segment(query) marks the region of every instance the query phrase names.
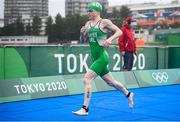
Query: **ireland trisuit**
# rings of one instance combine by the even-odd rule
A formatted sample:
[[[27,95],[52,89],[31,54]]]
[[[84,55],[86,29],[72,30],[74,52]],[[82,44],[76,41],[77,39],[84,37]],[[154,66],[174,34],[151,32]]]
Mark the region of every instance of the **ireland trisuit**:
[[[93,63],[90,67],[90,69],[94,71],[94,72],[100,76],[103,76],[109,72],[108,66],[109,62],[109,56],[104,47],[101,45],[102,41],[106,40],[107,38],[107,34],[101,31],[99,25],[100,27],[100,24],[102,20],[101,18],[100,22],[99,20],[95,26],[91,26],[91,25],[89,22],[87,33],[88,38],[90,47],[91,56]]]

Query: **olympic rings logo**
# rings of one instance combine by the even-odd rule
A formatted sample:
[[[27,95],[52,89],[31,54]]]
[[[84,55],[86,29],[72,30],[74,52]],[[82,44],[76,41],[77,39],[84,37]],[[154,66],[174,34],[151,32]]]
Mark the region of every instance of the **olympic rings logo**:
[[[165,72],[153,72],[152,75],[153,79],[157,81],[159,83],[166,83],[168,80],[168,74]]]

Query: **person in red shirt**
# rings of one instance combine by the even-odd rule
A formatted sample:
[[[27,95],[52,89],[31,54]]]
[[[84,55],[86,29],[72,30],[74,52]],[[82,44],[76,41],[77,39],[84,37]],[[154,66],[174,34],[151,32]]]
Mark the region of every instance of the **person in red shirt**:
[[[130,17],[127,17],[125,20],[121,29],[123,33],[119,38],[118,41],[120,52],[123,57],[124,60],[124,64],[123,69],[127,71],[128,71],[132,70],[134,58],[134,54],[136,53],[135,36],[134,31],[132,27],[135,25],[136,25],[136,20]]]

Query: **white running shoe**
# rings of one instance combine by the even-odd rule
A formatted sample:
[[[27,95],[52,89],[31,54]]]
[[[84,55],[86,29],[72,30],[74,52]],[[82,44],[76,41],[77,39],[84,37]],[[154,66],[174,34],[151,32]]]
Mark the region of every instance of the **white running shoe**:
[[[133,109],[134,105],[133,98],[134,98],[134,94],[135,93],[131,92],[129,98],[128,96],[129,104],[129,108]]]
[[[86,110],[83,108],[80,109],[80,110],[73,112],[72,113],[76,115],[83,116],[87,116],[88,115],[88,111],[87,113]]]

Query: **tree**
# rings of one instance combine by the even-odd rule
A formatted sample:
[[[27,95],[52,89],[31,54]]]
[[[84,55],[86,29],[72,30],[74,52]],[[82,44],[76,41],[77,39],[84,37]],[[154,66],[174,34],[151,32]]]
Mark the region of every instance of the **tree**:
[[[15,24],[15,28],[16,32],[15,30],[15,35],[24,35],[25,34],[24,25],[21,21],[21,20],[20,16],[16,21]]]
[[[105,8],[101,11],[103,12],[101,13],[103,18],[108,18],[109,16],[107,12],[107,8],[106,10],[105,6],[102,7]]]
[[[87,16],[81,16],[77,14],[73,15],[71,15],[67,16],[65,20],[66,29],[65,33],[66,31],[66,37],[64,37],[68,40],[79,40],[80,32],[81,27],[84,25],[85,25],[85,23],[88,19],[87,20]]]
[[[52,42],[54,38],[53,37],[53,33],[54,35],[53,30],[53,20],[51,16],[50,15],[47,19],[46,24],[46,33],[45,31],[46,34],[44,35],[48,35],[48,41],[51,42]]]
[[[32,28],[30,23],[29,22],[27,26],[25,26],[25,34],[28,35],[32,35]]]
[[[14,23],[4,26],[4,28],[2,30],[2,35],[5,36],[13,36],[17,33],[15,33],[16,28],[15,30],[15,24]]]
[[[121,27],[123,22],[126,18],[127,17],[131,15],[131,13],[130,9],[126,6],[121,6],[120,10],[118,10],[115,8],[113,8],[112,14],[110,16],[111,20],[112,18],[113,23],[119,27]]]
[[[120,18],[120,11],[119,11],[115,8],[113,8],[112,15],[113,18]]]
[[[122,25],[123,21],[129,16],[131,16],[131,12],[129,8],[126,6],[122,6],[120,10],[120,25]]]
[[[65,25],[64,24],[62,16],[58,13],[55,18],[54,32],[55,34],[55,42],[57,42],[62,43],[59,41],[63,41],[63,31],[67,28],[63,26]]]
[[[119,24],[120,18],[120,11],[116,10],[118,9],[113,8],[112,15],[111,16],[112,20],[115,25],[120,26]]]
[[[42,26],[41,18],[40,18],[37,16],[36,15],[33,19],[32,28],[32,34],[35,35],[40,35],[41,31],[41,24]]]
[[[180,23],[177,22],[173,24],[169,27],[174,28],[180,28]]]

